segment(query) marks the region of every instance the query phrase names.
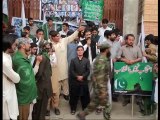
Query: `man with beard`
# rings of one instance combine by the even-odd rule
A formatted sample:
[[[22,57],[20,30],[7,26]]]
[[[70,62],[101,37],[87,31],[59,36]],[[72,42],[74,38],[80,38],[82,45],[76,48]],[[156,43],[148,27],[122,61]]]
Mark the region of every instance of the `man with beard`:
[[[84,53],[84,57],[88,58],[90,62],[91,65],[93,60],[96,56],[96,42],[92,40],[91,39],[91,30],[87,29],[84,31],[85,39],[81,41],[81,42],[84,47],[85,52]]]
[[[51,81],[52,71],[50,62],[50,58],[48,53],[50,48],[51,48],[51,46],[49,42],[45,42],[42,46],[43,47],[42,50],[42,60],[40,64],[39,65],[38,73],[36,75],[36,81],[38,82],[36,82],[38,90],[38,94],[37,103],[34,104],[33,109],[32,115],[32,119],[37,120],[45,120],[45,116],[46,114],[48,101],[51,96],[53,92],[52,91],[52,86]]]
[[[133,34],[127,34],[125,38],[126,44],[121,47],[118,53],[117,58],[119,60],[126,63],[126,64],[131,65],[135,63],[143,61],[142,60],[142,53],[139,47],[135,45],[134,46],[134,42],[135,38]],[[124,96],[124,100],[122,104],[124,106],[126,106],[130,101],[130,96],[126,96],[128,95]]]
[[[11,34],[3,36],[3,119],[17,119],[17,117],[19,114],[18,107],[17,96],[16,92],[15,83],[18,83],[20,80],[20,76],[13,70],[12,65],[11,54],[15,52],[17,47],[18,39],[17,41],[18,36],[13,34]]]
[[[97,27],[93,27],[91,31],[92,33],[91,39],[95,42],[98,43],[98,42],[100,38],[100,36],[98,34],[98,28]]]
[[[35,38],[36,36],[36,32],[38,28],[37,25],[34,24],[33,19],[34,18],[28,18],[28,21],[30,29],[30,35],[34,36]]]
[[[93,95],[91,96],[91,100],[89,104],[85,110],[84,108],[84,111],[77,114],[77,117],[81,120],[85,120],[85,116],[92,112],[93,111],[99,106],[103,106],[104,107],[103,111],[103,115],[105,120],[109,120],[110,118],[110,110],[111,110],[110,106],[109,97],[107,93],[108,93],[108,87],[107,87],[109,71],[109,60],[110,52],[109,50],[110,46],[106,43],[100,45],[100,53],[95,59],[95,60],[93,64],[93,72],[92,76],[93,82]]]
[[[120,51],[121,46],[120,42],[115,40],[116,38],[116,31],[114,30],[108,31],[110,30],[106,30],[104,33],[104,41],[101,43],[105,42],[108,43],[111,47],[110,48],[111,58],[110,56],[111,62],[111,70],[112,72],[110,73],[113,73],[113,66],[114,62],[118,61],[117,60],[116,57],[118,53],[119,49]],[[114,79],[112,74],[110,75],[111,83],[112,99],[114,102],[118,101],[118,96],[115,94],[113,94],[114,86],[114,80],[112,79]]]
[[[30,104],[37,96],[37,89],[35,79],[34,72],[31,64],[28,58],[27,54],[30,50],[30,42],[23,38],[20,38],[18,44],[18,51],[14,54],[12,58],[13,62],[13,67],[15,71],[19,74],[20,78],[20,82],[16,84],[16,88],[18,100],[19,111],[19,115],[18,119],[24,119],[24,120],[28,119],[29,113]]]

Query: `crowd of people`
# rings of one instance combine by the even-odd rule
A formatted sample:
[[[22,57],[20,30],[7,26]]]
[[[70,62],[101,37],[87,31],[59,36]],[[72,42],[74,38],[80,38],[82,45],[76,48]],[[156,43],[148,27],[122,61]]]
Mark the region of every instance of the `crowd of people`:
[[[102,20],[102,24],[99,28],[95,25],[89,26],[81,26],[75,31],[70,30],[68,23],[62,23],[62,30],[59,32],[55,29],[52,18],[48,18],[46,23],[40,28],[36,27],[33,22],[33,18],[28,18],[29,25],[24,27],[20,38],[14,33],[13,26],[4,31],[3,40],[3,119],[12,119],[27,120],[30,115],[33,120],[41,120],[50,115],[50,111],[52,107],[56,115],[62,114],[59,108],[60,100],[61,95],[64,99],[69,102],[71,114],[75,115],[77,108],[78,101],[80,98],[82,109],[83,110],[76,115],[80,120],[84,120],[86,115],[90,114],[94,109],[98,113],[103,112],[104,120],[109,120],[112,106],[112,101],[118,101],[118,95],[114,94],[114,80],[113,71],[115,62],[124,62],[129,65],[139,62],[142,62],[144,57],[155,66],[153,68],[154,72],[153,85],[158,82],[158,62],[157,64],[158,56],[158,47],[155,43],[154,35],[150,34],[145,37],[145,49],[143,52],[135,43],[135,36],[132,34],[128,34],[122,37],[121,33],[119,29],[112,29],[107,26],[108,22],[107,18]],[[137,97],[137,103],[139,106],[141,113],[144,115],[153,114],[155,103],[159,103],[157,98],[158,92],[157,86],[154,85],[152,97],[148,96],[142,97]],[[130,96],[125,95],[122,105],[125,106],[130,102]],[[149,102],[145,104],[146,98]],[[148,112],[152,106],[152,111]]]

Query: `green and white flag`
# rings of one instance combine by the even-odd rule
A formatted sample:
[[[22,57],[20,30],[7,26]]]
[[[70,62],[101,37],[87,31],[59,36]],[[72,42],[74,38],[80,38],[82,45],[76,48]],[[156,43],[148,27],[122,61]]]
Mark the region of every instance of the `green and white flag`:
[[[97,22],[102,20],[103,16],[103,10],[104,4],[104,0],[80,0],[79,3],[79,4],[82,9],[82,15],[84,20],[91,21],[97,21]]]
[[[8,7],[7,0],[3,0],[3,22],[7,24],[9,19],[8,16]]]

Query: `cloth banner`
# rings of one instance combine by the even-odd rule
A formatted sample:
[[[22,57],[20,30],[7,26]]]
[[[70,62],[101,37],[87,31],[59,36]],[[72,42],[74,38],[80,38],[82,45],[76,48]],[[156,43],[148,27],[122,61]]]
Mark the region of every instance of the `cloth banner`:
[[[117,93],[137,94],[144,95],[150,95],[152,91],[153,72],[152,67],[153,69],[153,64],[151,63],[145,63],[139,62],[132,65],[127,65],[126,63],[122,62],[115,62],[114,67],[114,91]]]

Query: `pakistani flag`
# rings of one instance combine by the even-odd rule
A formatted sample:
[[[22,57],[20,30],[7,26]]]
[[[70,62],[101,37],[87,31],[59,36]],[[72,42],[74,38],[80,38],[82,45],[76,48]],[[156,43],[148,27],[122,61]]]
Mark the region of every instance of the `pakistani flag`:
[[[6,24],[8,24],[8,19],[9,21],[8,14],[8,7],[7,0],[3,0],[3,22]]]

